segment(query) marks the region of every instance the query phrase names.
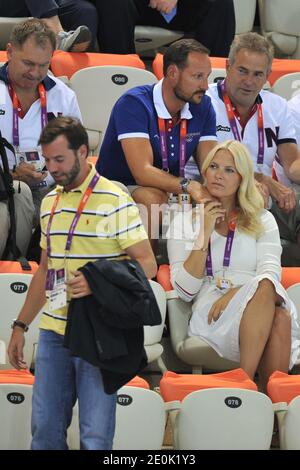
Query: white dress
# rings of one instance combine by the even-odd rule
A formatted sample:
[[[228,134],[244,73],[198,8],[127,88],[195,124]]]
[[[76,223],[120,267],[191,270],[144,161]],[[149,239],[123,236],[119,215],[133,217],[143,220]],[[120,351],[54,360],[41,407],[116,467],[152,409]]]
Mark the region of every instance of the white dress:
[[[275,219],[270,212],[263,210],[261,216],[261,221],[265,230],[258,240],[236,229],[232,247],[229,267],[225,270],[225,277],[231,281],[233,287],[242,286],[230,301],[218,320],[209,325],[207,319],[211,306],[224,294],[216,287],[215,278],[224,277],[223,261],[226,237],[219,235],[215,230],[211,236],[211,248],[213,275],[215,279],[211,280],[206,276],[202,279],[195,278],[186,271],[183,264],[192,249],[200,229],[200,219],[192,222],[192,211],[177,213],[168,231],[168,252],[171,270],[171,282],[181,298],[188,302],[193,300],[192,315],[189,326],[189,335],[198,336],[212,346],[220,356],[239,362],[240,358],[239,349],[239,325],[246,306],[255,293],[260,280],[266,278],[273,282],[277,293],[282,297],[285,308],[289,311],[292,321],[292,340],[290,362],[290,368],[294,365],[300,350],[300,344],[299,327],[297,321],[297,312],[295,306],[280,283],[281,273],[281,266],[280,262],[281,248],[278,229]]]

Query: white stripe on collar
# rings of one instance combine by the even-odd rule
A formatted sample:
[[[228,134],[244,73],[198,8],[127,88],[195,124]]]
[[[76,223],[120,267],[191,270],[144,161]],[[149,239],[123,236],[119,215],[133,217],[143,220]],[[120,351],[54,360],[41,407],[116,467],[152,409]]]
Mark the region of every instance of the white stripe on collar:
[[[153,98],[154,106],[156,110],[158,117],[164,119],[170,119],[172,118],[164,103],[162,95],[162,85],[163,79],[161,79],[155,86],[154,84],[153,93]],[[192,119],[193,117],[189,109],[189,103],[186,103],[181,110],[181,119]]]

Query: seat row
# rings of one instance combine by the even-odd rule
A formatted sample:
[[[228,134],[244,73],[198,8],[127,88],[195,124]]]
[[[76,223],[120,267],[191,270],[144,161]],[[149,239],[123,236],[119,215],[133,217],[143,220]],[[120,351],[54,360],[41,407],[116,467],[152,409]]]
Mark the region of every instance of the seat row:
[[[272,437],[275,411],[278,417],[281,449],[300,449],[300,377],[274,372],[270,378],[268,385],[268,396],[257,391],[256,385],[245,373],[242,369],[238,369],[219,374],[201,375],[176,374],[172,372],[166,372],[160,382],[160,394],[149,389],[148,383],[140,377],[136,377],[118,391],[116,419],[116,429],[113,446],[113,450],[159,450],[163,445],[166,421],[168,412],[173,434],[173,448],[181,450],[247,450],[266,450],[270,448]],[[0,410],[2,421],[0,432],[0,449],[13,450],[30,449],[30,425],[32,389],[35,378],[28,372],[11,371],[0,371]],[[73,411],[73,417],[67,440],[69,449],[80,449],[77,403]]]

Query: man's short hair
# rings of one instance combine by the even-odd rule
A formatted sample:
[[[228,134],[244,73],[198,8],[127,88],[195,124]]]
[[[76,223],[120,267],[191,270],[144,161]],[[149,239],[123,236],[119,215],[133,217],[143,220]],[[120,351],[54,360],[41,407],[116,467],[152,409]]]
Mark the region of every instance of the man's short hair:
[[[37,45],[41,47],[41,48],[45,48],[48,44],[50,42],[53,52],[56,47],[56,36],[54,32],[41,20],[36,18],[32,18],[16,24],[12,31],[10,36],[10,40],[11,44],[20,49],[29,37],[33,37]]]
[[[169,46],[166,51],[163,57],[163,72],[165,76],[168,68],[171,64],[175,64],[179,69],[184,69],[187,65],[187,61],[189,53],[196,52],[204,54],[209,55],[210,51],[198,41],[194,39],[180,39]]]
[[[268,71],[270,73],[274,54],[274,49],[272,45],[265,37],[254,32],[249,32],[242,34],[236,35],[231,45],[229,53],[229,63],[231,66],[235,62],[236,56],[241,49],[246,49],[252,52],[255,52],[261,54],[265,54],[268,60]]]
[[[58,117],[48,122],[42,131],[39,141],[39,145],[44,145],[52,143],[56,138],[62,135],[65,137],[68,142],[68,147],[73,150],[78,150],[81,145],[86,145],[88,152],[89,150],[88,139],[88,135],[85,129],[79,120],[75,118],[67,116]]]

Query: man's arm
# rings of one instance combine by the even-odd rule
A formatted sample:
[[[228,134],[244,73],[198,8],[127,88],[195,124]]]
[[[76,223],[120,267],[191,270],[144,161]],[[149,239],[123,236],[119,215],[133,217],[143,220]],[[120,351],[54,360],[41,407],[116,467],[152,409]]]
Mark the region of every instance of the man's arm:
[[[156,275],[157,271],[157,266],[156,262],[149,240],[143,240],[125,249],[125,252],[133,259],[139,262],[145,273],[148,279],[152,278]]]
[[[180,185],[180,181],[182,178],[174,176],[153,166],[153,154],[151,145],[149,140],[145,138],[128,138],[120,140],[124,154],[130,170],[138,185],[145,187],[153,187],[161,190],[167,192],[179,193],[181,190]]]
[[[149,140],[144,138],[130,138],[126,139],[122,139],[121,143],[124,154],[129,167],[138,185],[145,187],[153,187],[169,193],[182,193],[180,183],[182,178],[171,175],[164,171],[153,166],[153,152]],[[197,203],[205,196],[202,190],[202,185],[196,181],[191,181],[186,190]],[[208,151],[216,145],[216,141],[204,141],[197,145],[202,148],[201,149],[200,153],[206,156],[205,152]]]
[[[280,144],[279,143],[277,151],[280,161],[281,162],[285,172],[289,179],[295,183],[300,184],[300,151],[297,145],[294,143],[288,142],[290,143],[286,143]]]
[[[46,301],[45,289],[45,285],[47,269],[47,255],[45,250],[42,250],[41,260],[38,269],[33,277],[29,287],[25,302],[17,318],[20,321],[28,325],[31,323],[42,308]],[[17,326],[13,329],[8,349],[8,353],[9,359],[13,367],[17,369],[26,369],[27,367],[23,360],[24,334],[24,330]]]
[[[197,147],[196,151],[195,160],[197,164],[199,169],[199,173],[201,172],[201,168],[205,159],[210,151],[211,150],[218,144],[218,142],[214,140],[209,140],[205,141],[200,141]]]

